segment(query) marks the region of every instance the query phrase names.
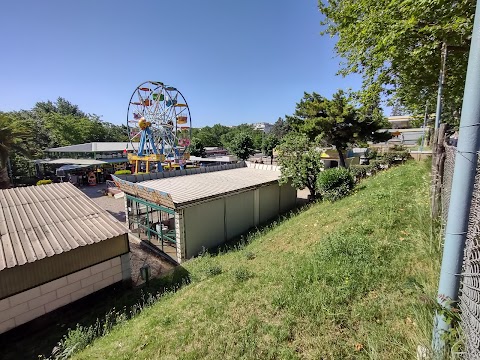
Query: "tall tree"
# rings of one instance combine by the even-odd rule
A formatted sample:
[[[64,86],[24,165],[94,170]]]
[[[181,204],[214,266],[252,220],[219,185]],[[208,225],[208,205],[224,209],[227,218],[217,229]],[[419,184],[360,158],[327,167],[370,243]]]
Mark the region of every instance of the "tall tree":
[[[10,187],[10,183],[7,166],[10,155],[13,151],[29,156],[29,151],[26,145],[26,141],[31,135],[30,130],[24,125],[5,114],[0,114],[0,189],[4,189]]]
[[[339,155],[340,166],[345,167],[344,151],[349,147],[354,145],[363,144],[368,141],[378,142],[388,140],[391,136],[386,132],[377,131],[387,126],[386,120],[383,116],[380,108],[374,103],[369,105],[365,105],[358,109],[351,104],[351,99],[347,97],[343,91],[339,90],[331,100],[325,98],[314,92],[312,94],[306,93],[299,103],[297,103],[294,115],[286,117],[288,122],[293,129],[308,136],[311,141],[318,141],[323,145],[334,145]]]
[[[357,73],[363,75],[363,94],[380,93],[393,96],[392,100],[401,102],[412,114],[422,114],[426,103],[434,104],[436,99],[442,44],[467,47],[469,42],[468,38],[472,30],[475,7],[475,2],[467,0],[424,1],[384,0],[335,0],[325,1],[319,0],[319,9],[325,16],[323,33],[338,38],[335,49],[338,55],[346,60],[339,72],[343,75]],[[447,60],[447,76],[444,94],[444,119],[454,123],[459,121],[467,62],[467,53],[449,48]]]
[[[262,145],[262,150],[265,155],[270,157],[271,159],[271,164],[273,164],[273,154],[275,149],[279,143],[279,140],[273,135],[268,135],[264,137]]]
[[[321,157],[321,153],[318,148],[317,144],[309,140],[308,136],[304,134],[292,132],[285,136],[284,140],[278,147],[278,162],[281,168],[281,174],[280,183],[292,182],[292,186],[298,189],[308,188],[310,192],[310,199],[313,200],[317,197],[316,185],[318,176],[323,166]]]
[[[234,136],[229,145],[229,150],[235,155],[242,160],[246,160],[255,153],[254,145],[252,137],[248,133],[244,132],[240,132]]]
[[[202,157],[206,157],[206,151],[204,146],[201,140],[195,137],[193,137],[191,141],[190,148],[190,154],[193,156]]]
[[[275,123],[273,125],[270,131],[270,134],[274,136],[279,140],[281,140],[291,129],[287,121],[286,122],[283,118],[279,117]]]

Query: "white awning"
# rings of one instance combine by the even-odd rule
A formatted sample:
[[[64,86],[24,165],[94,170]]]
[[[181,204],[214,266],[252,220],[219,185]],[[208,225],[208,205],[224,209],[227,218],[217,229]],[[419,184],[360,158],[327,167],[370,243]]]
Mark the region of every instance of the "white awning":
[[[108,162],[98,160],[90,159],[80,159],[60,158],[62,159],[46,160],[41,162],[44,164],[65,164],[84,165],[100,165],[105,164]]]

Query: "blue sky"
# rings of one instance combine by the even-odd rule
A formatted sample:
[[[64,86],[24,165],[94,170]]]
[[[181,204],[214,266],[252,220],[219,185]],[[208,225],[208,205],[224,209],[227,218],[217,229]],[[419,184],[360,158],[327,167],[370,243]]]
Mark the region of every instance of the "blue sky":
[[[37,101],[55,100],[60,96],[79,106],[83,111],[100,115],[103,120],[119,124],[126,122],[128,102],[132,93],[139,84],[148,80],[160,81],[177,87],[184,95],[189,104],[194,127],[221,123],[227,125],[265,121],[273,123],[277,118],[293,112],[304,91],[315,91],[328,97],[339,88],[359,89],[361,79],[355,75],[345,78],[336,75],[340,60],[333,52],[334,39],[320,35],[321,15],[318,10],[316,0],[246,0],[242,1],[222,0],[160,0],[116,1],[104,0],[60,1],[60,0],[3,1],[0,8],[0,111],[31,109]]]

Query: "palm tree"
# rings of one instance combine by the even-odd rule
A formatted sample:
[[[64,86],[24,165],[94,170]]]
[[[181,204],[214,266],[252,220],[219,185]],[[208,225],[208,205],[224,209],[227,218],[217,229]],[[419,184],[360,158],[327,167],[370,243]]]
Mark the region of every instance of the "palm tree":
[[[0,113],[0,189],[10,188],[10,181],[8,174],[7,165],[10,153],[16,152],[22,155],[29,156],[29,152],[26,146],[26,141],[30,135],[29,129],[24,125],[8,116]]]

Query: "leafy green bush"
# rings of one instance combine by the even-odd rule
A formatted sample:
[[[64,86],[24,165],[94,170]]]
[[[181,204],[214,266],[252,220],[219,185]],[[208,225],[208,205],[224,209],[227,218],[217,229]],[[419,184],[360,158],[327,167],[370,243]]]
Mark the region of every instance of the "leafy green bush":
[[[252,272],[251,272],[246,268],[242,267],[238,267],[240,268],[235,269],[232,274],[233,274],[234,278],[237,282],[243,282],[253,277],[254,276]]]
[[[356,178],[357,181],[361,179],[366,177],[367,170],[369,169],[369,165],[351,165],[349,168],[349,170],[353,177]]]
[[[222,273],[222,268],[218,265],[212,265],[206,269],[205,272],[206,277],[212,277],[218,275]]]
[[[317,190],[324,199],[331,201],[335,201],[340,199],[346,196],[351,192],[354,187],[354,179],[350,171],[344,168],[334,168],[332,169],[328,169],[320,173],[317,180]]]
[[[114,175],[130,175],[131,173],[131,171],[129,170],[117,170],[119,171],[115,171]]]
[[[396,156],[394,152],[388,152],[384,154],[383,153],[381,160],[387,165],[392,165],[395,161]]]
[[[381,169],[381,165],[383,164],[382,160],[371,160],[369,163],[367,172],[374,173],[380,170]]]
[[[46,179],[45,180],[41,180],[37,181],[36,185],[38,186],[41,185],[51,184],[52,182],[52,180]]]
[[[365,152],[365,158],[370,159],[368,160],[375,159],[376,159],[378,155],[378,151],[376,149],[372,148],[367,148]]]

